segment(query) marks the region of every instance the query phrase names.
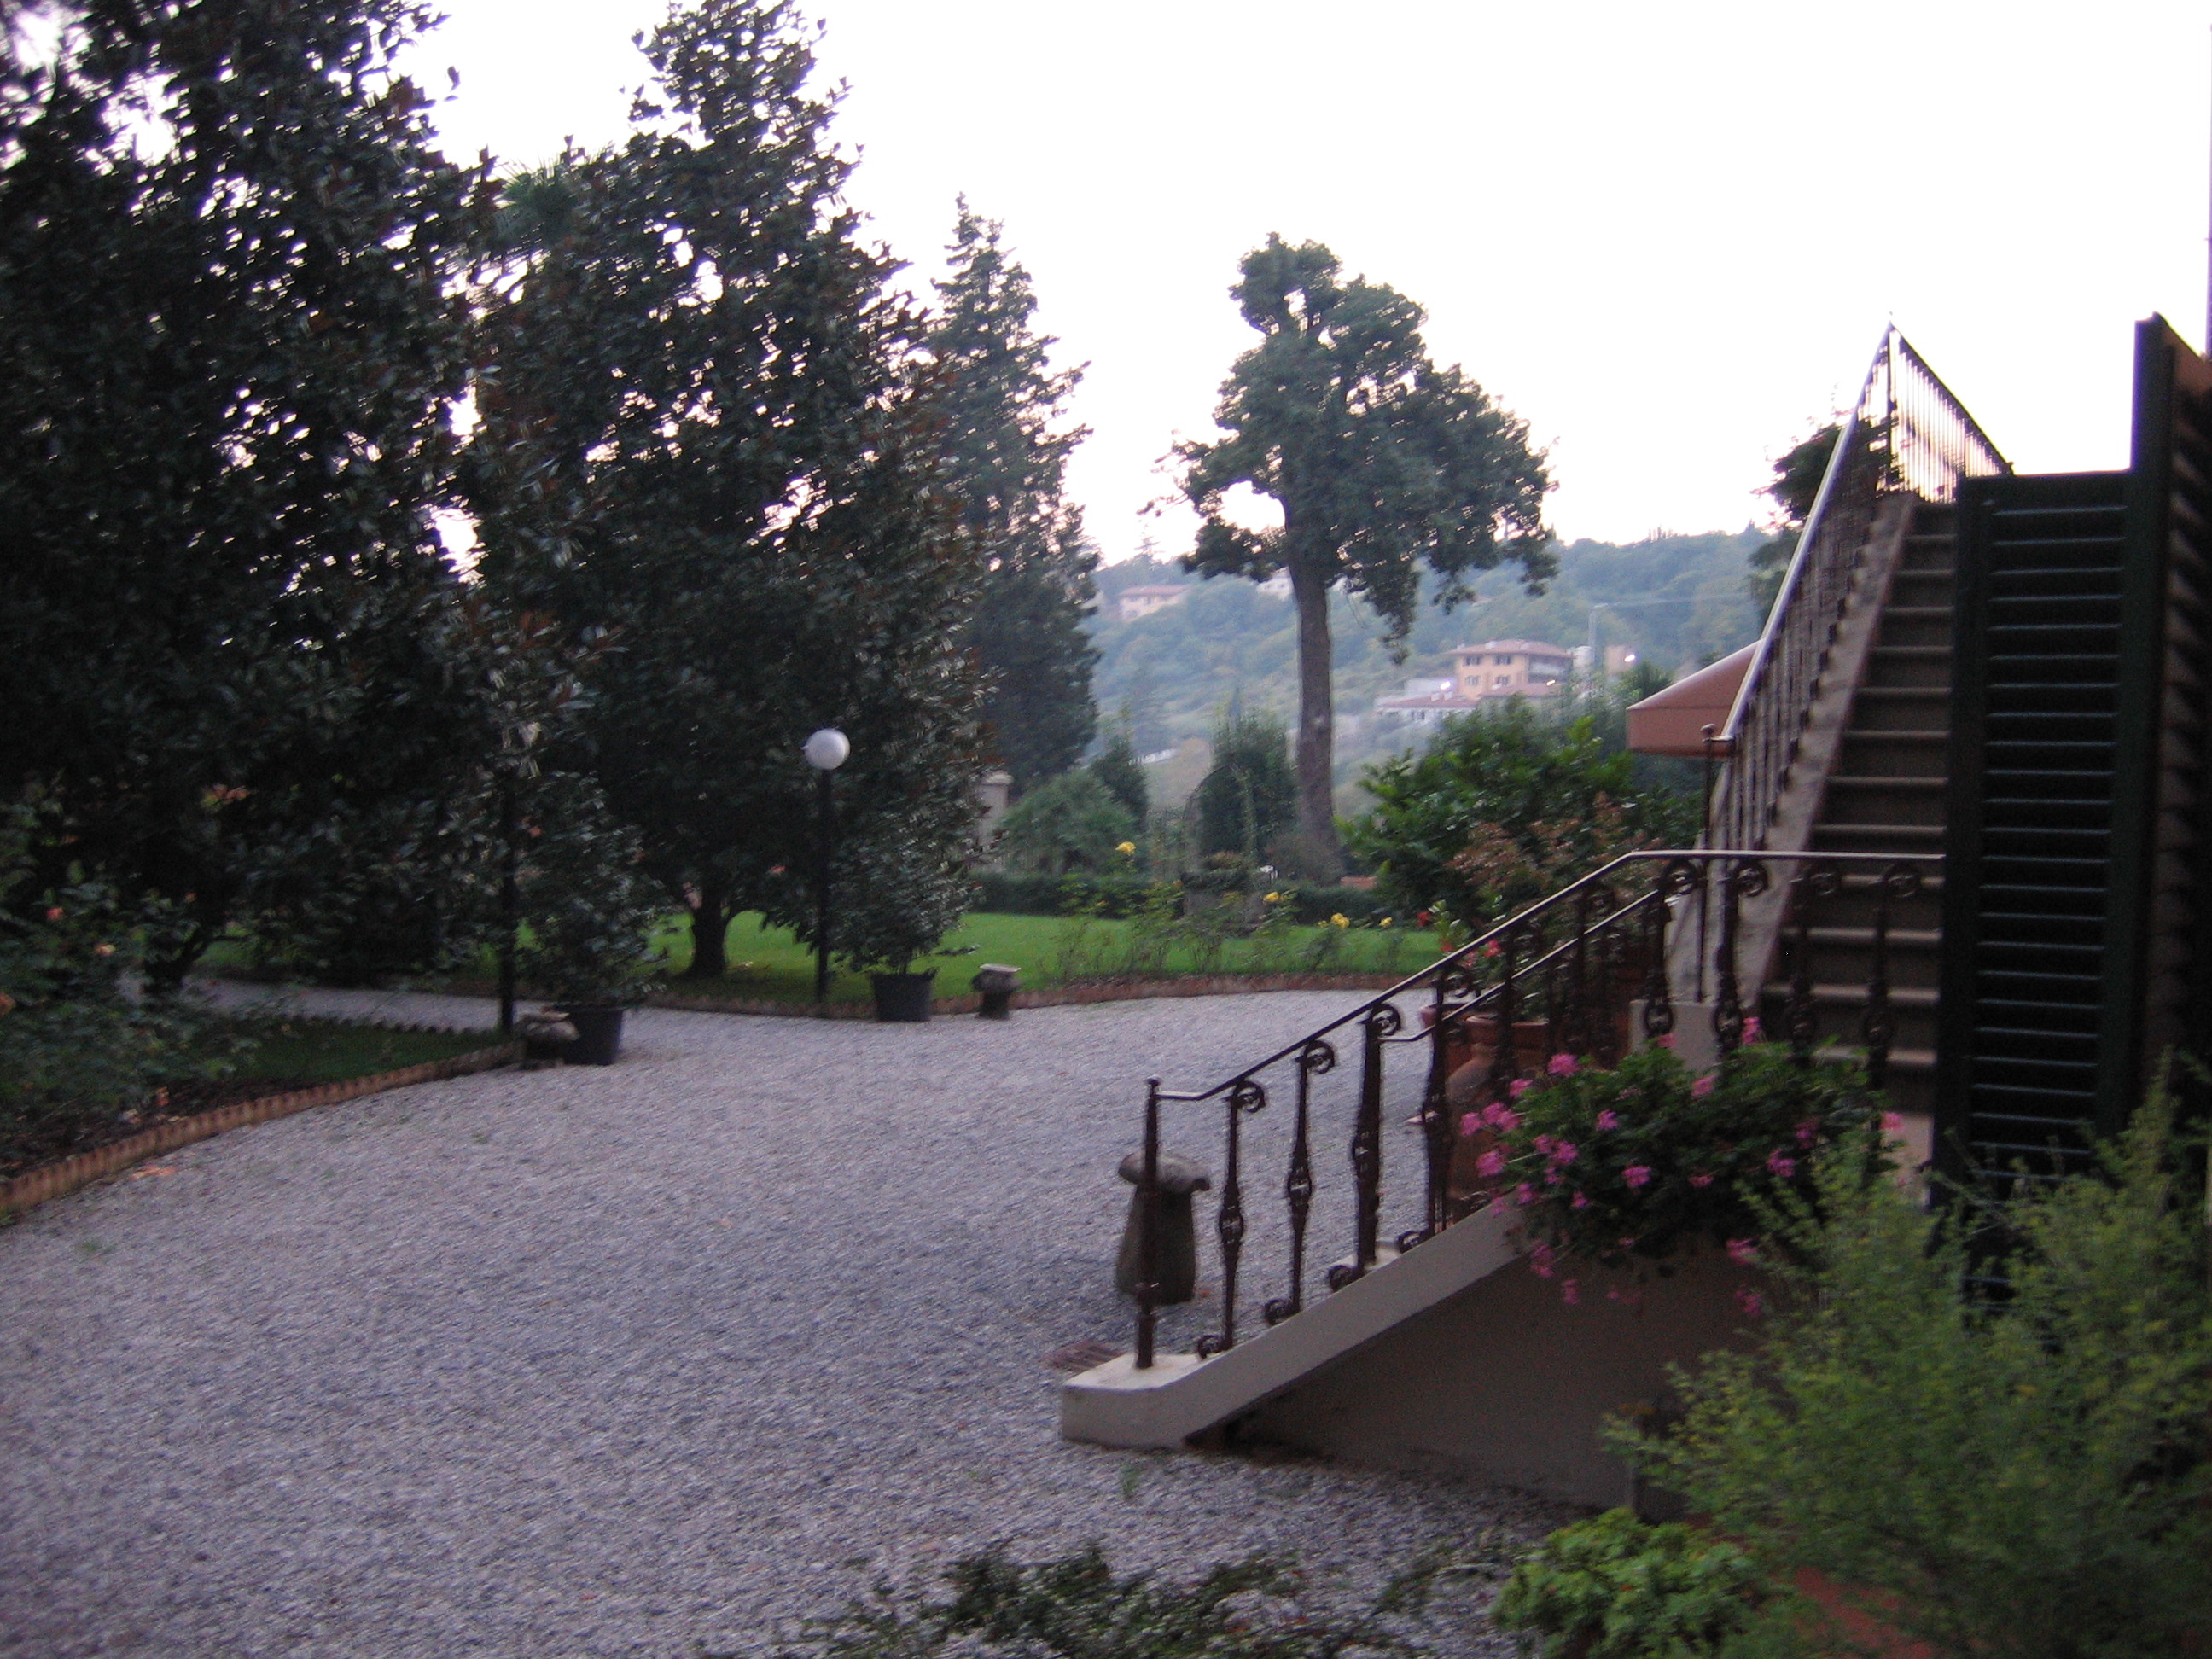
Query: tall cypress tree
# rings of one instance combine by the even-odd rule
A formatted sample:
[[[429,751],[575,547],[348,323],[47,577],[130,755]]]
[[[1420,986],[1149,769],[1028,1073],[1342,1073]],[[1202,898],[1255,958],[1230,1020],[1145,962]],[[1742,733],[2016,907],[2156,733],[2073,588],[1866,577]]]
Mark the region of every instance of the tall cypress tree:
[[[1081,370],[1051,371],[1047,356],[1054,341],[1034,330],[1036,300],[1030,275],[1003,247],[1003,226],[975,214],[963,199],[959,202],[948,276],[936,284],[939,309],[926,340],[944,380],[939,390],[950,483],[959,497],[963,523],[984,557],[984,586],[965,641],[994,678],[984,706],[999,756],[1020,790],[1067,769],[1089,744],[1097,726],[1090,678],[1097,654],[1084,630],[1097,556],[1083,532],[1080,510],[1064,496],[1065,465],[1086,430],[1055,428]]]

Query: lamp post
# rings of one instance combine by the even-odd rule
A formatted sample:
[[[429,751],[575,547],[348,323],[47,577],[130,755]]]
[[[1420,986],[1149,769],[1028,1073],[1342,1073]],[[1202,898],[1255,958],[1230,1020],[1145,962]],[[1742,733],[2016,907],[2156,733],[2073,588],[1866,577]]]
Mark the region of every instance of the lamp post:
[[[834,773],[850,756],[850,744],[843,733],[832,726],[813,732],[803,746],[804,757],[817,775],[818,810],[816,895],[817,956],[815,999],[817,1003],[826,1002],[830,980],[830,927],[831,869],[835,829]]]

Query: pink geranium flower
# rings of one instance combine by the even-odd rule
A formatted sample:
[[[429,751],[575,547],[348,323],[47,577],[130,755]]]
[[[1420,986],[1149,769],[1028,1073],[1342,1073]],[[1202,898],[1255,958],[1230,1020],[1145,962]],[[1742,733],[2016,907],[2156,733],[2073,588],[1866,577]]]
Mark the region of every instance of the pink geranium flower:
[[[1473,1137],[1484,1127],[1484,1119],[1480,1115],[1469,1113],[1462,1115],[1459,1123],[1459,1133],[1462,1137]]]
[[[1510,1092],[1511,1098],[1518,1100],[1534,1086],[1532,1080],[1526,1079],[1516,1079],[1511,1084]]]
[[[1735,1300],[1740,1310],[1749,1317],[1757,1318],[1762,1317],[1764,1313],[1763,1301],[1757,1292],[1747,1287],[1739,1287],[1735,1293]]]
[[[1528,1182],[1518,1184],[1516,1194],[1516,1203],[1521,1206],[1526,1206],[1534,1203],[1537,1195],[1533,1187]]]
[[[1886,1111],[1881,1115],[1881,1127],[1884,1133],[1891,1135],[1900,1135],[1904,1133],[1905,1124],[1901,1115],[1894,1111]]]
[[[1575,1074],[1579,1068],[1579,1062],[1572,1054],[1560,1053],[1552,1056],[1547,1066],[1547,1073],[1552,1076],[1565,1077]]]
[[[1759,1260],[1756,1240],[1747,1237],[1729,1239],[1725,1247],[1731,1260],[1739,1265],[1748,1266],[1753,1265]]]
[[[1701,1189],[1711,1186],[1715,1179],[1714,1176],[1709,1172],[1695,1172],[1688,1177],[1690,1185],[1693,1188]]]
[[[1766,1167],[1775,1175],[1784,1179],[1793,1177],[1796,1168],[1796,1160],[1785,1155],[1784,1149],[1778,1148],[1766,1158]]]
[[[1481,1155],[1476,1161],[1477,1173],[1485,1178],[1493,1178],[1504,1173],[1507,1161],[1506,1155],[1502,1149],[1493,1148]]]
[[[1799,1146],[1808,1148],[1813,1146],[1819,1133],[1820,1124],[1817,1119],[1809,1118],[1802,1121],[1796,1126],[1795,1136]]]
[[[1711,1096],[1717,1085],[1717,1077],[1712,1074],[1708,1074],[1697,1079],[1692,1086],[1692,1096],[1700,1098]]]
[[[1553,1271],[1554,1252],[1549,1245],[1540,1242],[1533,1247],[1529,1254],[1531,1269],[1541,1277],[1552,1277]]]
[[[1620,1120],[1618,1114],[1609,1108],[1600,1112],[1595,1121],[1595,1127],[1600,1131],[1611,1131],[1620,1127]]]
[[[1571,1206],[1573,1210],[1579,1211],[1589,1207],[1590,1201],[1586,1194],[1578,1191],[1574,1194]]]
[[[1577,1161],[1579,1154],[1578,1147],[1571,1142],[1560,1140],[1554,1142],[1547,1149],[1548,1158],[1553,1165],[1563,1168]]]
[[[1747,1043],[1754,1043],[1762,1040],[1763,1028],[1760,1019],[1755,1015],[1747,1018],[1745,1022],[1742,1032],[1742,1041]]]
[[[1560,1287],[1563,1302],[1569,1305],[1577,1304],[1580,1299],[1578,1281],[1571,1278],[1561,1280]]]
[[[1652,1040],[1656,1046],[1672,1051],[1676,1048],[1676,1037],[1674,1033],[1669,1032],[1662,1035]]]
[[[1639,1189],[1651,1180],[1652,1170],[1648,1166],[1638,1164],[1627,1166],[1623,1171],[1623,1180],[1631,1189]]]
[[[1509,1132],[1520,1127],[1522,1121],[1520,1115],[1503,1103],[1493,1103],[1483,1109],[1480,1120],[1486,1125],[1503,1132]]]

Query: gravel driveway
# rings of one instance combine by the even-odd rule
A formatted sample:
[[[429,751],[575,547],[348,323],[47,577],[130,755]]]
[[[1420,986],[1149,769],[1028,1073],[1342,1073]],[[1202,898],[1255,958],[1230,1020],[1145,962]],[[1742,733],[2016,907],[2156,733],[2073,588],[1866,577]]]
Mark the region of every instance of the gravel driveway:
[[[1111,1171],[1133,1138],[1146,1073],[1185,1085],[1212,1078],[1346,1006],[1346,994],[1297,993],[1025,1011],[1004,1025],[964,1018],[908,1027],[643,1012],[617,1068],[496,1073],[386,1094],[216,1137],[0,1229],[0,1652],[40,1656],[672,1656],[759,1645],[783,1617],[838,1606],[879,1575],[907,1577],[999,1539],[1032,1556],[1103,1540],[1117,1565],[1192,1568],[1254,1550],[1292,1550],[1343,1584],[1371,1583],[1425,1545],[1502,1522],[1525,1531],[1558,1523],[1558,1510],[1453,1481],[1201,1455],[1129,1455],[1062,1443],[1046,1353],[1083,1338],[1127,1346],[1129,1318],[1109,1279],[1126,1188]],[[483,1024],[486,1004],[385,998],[385,1016]],[[1255,1124],[1256,1156],[1279,1158],[1281,1110]],[[1214,1120],[1170,1141],[1218,1160]],[[1170,1324],[1172,1346],[1187,1346],[1210,1301]],[[1316,1153],[1340,1190],[1340,1139]],[[319,993],[318,1004],[362,1011],[362,998]]]

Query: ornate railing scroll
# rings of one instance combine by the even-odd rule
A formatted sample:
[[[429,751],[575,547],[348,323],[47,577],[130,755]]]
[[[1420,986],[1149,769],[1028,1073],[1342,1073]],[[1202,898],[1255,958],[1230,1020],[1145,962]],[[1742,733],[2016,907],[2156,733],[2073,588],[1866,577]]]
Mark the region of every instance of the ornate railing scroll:
[[[1670,928],[1697,928],[1703,895],[1717,895],[1710,966],[1718,989],[1711,1018],[1715,1050],[1724,1054],[1742,1042],[1765,987],[1741,981],[1757,966],[1737,961],[1740,906],[1781,879],[1801,898],[1832,897],[1849,882],[1875,888],[1874,958],[1860,1029],[1869,1074],[1880,1084],[1894,1032],[1887,955],[1891,905],[1911,896],[1935,856],[1692,849],[1626,854],[1515,915],[1459,950],[1209,1088],[1184,1093],[1147,1084],[1139,1199],[1136,1367],[1154,1364],[1160,1315],[1161,1158],[1170,1108],[1215,1104],[1224,1114],[1216,1234],[1219,1325],[1194,1343],[1200,1358],[1235,1346],[1255,1245],[1281,1249],[1281,1291],[1259,1303],[1265,1325],[1291,1318],[1308,1305],[1309,1257],[1316,1238],[1334,1231],[1346,1248],[1321,1276],[1330,1291],[1343,1289],[1394,1254],[1416,1249],[1483,1201],[1454,1182],[1468,1144],[1455,1119],[1514,1097],[1516,1084],[1561,1053],[1609,1066],[1638,1041],[1674,1033],[1679,1015],[1666,969]],[[1800,903],[1780,994],[1779,1030],[1802,1063],[1814,1063],[1816,1036],[1808,926]],[[1394,1231],[1388,1164],[1393,1125],[1413,1129],[1417,1159]],[[1283,1168],[1281,1217],[1249,1196],[1267,1190],[1254,1170]],[[1416,1049],[1420,1070],[1393,1094],[1391,1057]],[[1289,1102],[1280,1128],[1270,1131],[1270,1103]],[[1346,1148],[1342,1166],[1328,1153],[1331,1144]],[[1356,1042],[1358,1066],[1340,1065]]]
[[[1905,337],[1893,327],[1886,330],[1851,412],[1844,421],[1833,454],[1725,725],[1713,746],[1724,763],[1712,792],[1705,845],[1760,851],[1819,687],[1822,671],[1863,560],[1879,505],[1884,497],[1905,493],[1932,503],[1949,503],[1961,478],[2011,471],[2010,465]]]

